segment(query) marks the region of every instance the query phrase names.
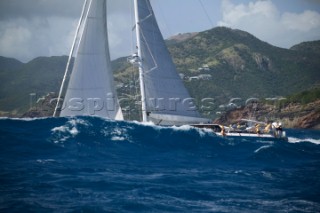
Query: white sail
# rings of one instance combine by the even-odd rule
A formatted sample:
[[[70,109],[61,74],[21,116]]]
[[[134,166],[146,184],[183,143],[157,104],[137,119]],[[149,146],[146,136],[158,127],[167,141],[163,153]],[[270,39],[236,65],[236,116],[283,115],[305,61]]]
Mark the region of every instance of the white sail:
[[[144,81],[140,84],[142,95],[142,104],[146,103],[142,110],[145,110],[149,120],[161,125],[177,125],[195,123],[208,122],[208,119],[203,119],[195,107],[194,103],[177,72],[169,52],[166,46],[155,17],[149,0],[135,0],[136,25],[138,49],[138,53],[140,60],[140,71],[141,75],[140,80]]]
[[[76,51],[74,64],[61,111],[60,116],[68,116],[87,115],[103,117],[118,120],[123,120],[123,116],[116,94],[111,66],[107,34],[106,13],[106,0],[89,0],[84,13],[81,28],[82,34],[81,34]]]

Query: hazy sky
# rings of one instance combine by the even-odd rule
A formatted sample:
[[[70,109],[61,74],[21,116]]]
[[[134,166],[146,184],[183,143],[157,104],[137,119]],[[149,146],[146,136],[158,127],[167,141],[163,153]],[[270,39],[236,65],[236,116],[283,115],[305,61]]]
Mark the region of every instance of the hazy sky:
[[[150,0],[158,20],[159,25],[165,38],[179,33],[203,31],[218,26],[226,26],[247,31],[262,40],[279,47],[288,48],[303,41],[320,40],[320,0]],[[84,0],[0,0],[0,55],[15,58],[25,62],[39,56],[68,55],[70,50],[76,27]],[[133,24],[133,0],[108,0],[108,24],[110,52],[113,59],[122,56],[130,55],[135,44],[132,28]]]

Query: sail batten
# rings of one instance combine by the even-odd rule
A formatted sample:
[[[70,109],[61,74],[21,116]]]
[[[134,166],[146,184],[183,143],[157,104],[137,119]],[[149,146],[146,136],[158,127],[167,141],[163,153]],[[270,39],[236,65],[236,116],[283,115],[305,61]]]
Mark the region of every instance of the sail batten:
[[[74,65],[71,74],[60,116],[66,116],[89,115],[103,117],[118,120],[123,120],[123,116],[116,93],[111,66],[107,33],[106,14],[106,0],[90,0],[87,7],[86,16],[81,27],[82,31],[76,51]]]

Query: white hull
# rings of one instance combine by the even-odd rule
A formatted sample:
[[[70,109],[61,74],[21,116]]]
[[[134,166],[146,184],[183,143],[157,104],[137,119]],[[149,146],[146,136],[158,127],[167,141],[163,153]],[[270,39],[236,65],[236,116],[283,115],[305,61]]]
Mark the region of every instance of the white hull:
[[[278,140],[282,140],[286,141],[288,139],[285,137],[277,137],[271,134],[264,134],[246,133],[225,133],[225,135],[220,134],[222,133],[217,133],[217,131],[215,134],[222,137],[231,138],[248,138],[254,139],[252,138],[259,139],[269,139],[274,140],[274,139]]]
[[[196,125],[191,125],[198,128],[203,128],[212,130],[216,135],[226,138],[239,138],[258,139],[263,139],[278,140],[282,140],[287,141],[288,139],[286,136],[286,135],[285,131],[282,131],[281,134],[274,134],[273,130],[272,132],[271,130],[270,133],[262,133],[258,134],[253,132],[243,131],[236,131],[238,132],[232,131],[228,131],[228,130],[223,133],[221,131],[221,126],[217,124],[194,124]],[[225,127],[226,130],[229,127]]]

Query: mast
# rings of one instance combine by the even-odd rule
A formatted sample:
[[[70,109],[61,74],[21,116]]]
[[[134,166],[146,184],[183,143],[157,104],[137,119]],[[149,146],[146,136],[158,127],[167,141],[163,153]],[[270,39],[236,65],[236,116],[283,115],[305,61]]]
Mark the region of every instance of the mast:
[[[149,120],[147,120],[146,101],[145,95],[144,78],[144,71],[142,65],[142,58],[140,39],[139,13],[138,10],[138,1],[140,0],[134,0],[134,7],[135,19],[136,35],[137,45],[139,61],[138,60],[139,68],[139,79],[140,85],[142,112],[142,120],[143,122],[147,122]]]
[[[63,90],[68,71],[69,71],[70,61],[71,61],[75,46],[76,42],[80,29],[81,23],[82,23],[84,18],[85,10],[87,3],[88,0],[85,0],[82,10],[79,22],[78,23],[78,24],[75,36],[73,42],[72,47],[70,51],[69,56],[66,67],[64,76],[62,82],[59,92],[59,93],[56,105],[54,110],[53,117],[55,117],[57,116],[57,112],[59,105],[59,104]]]

